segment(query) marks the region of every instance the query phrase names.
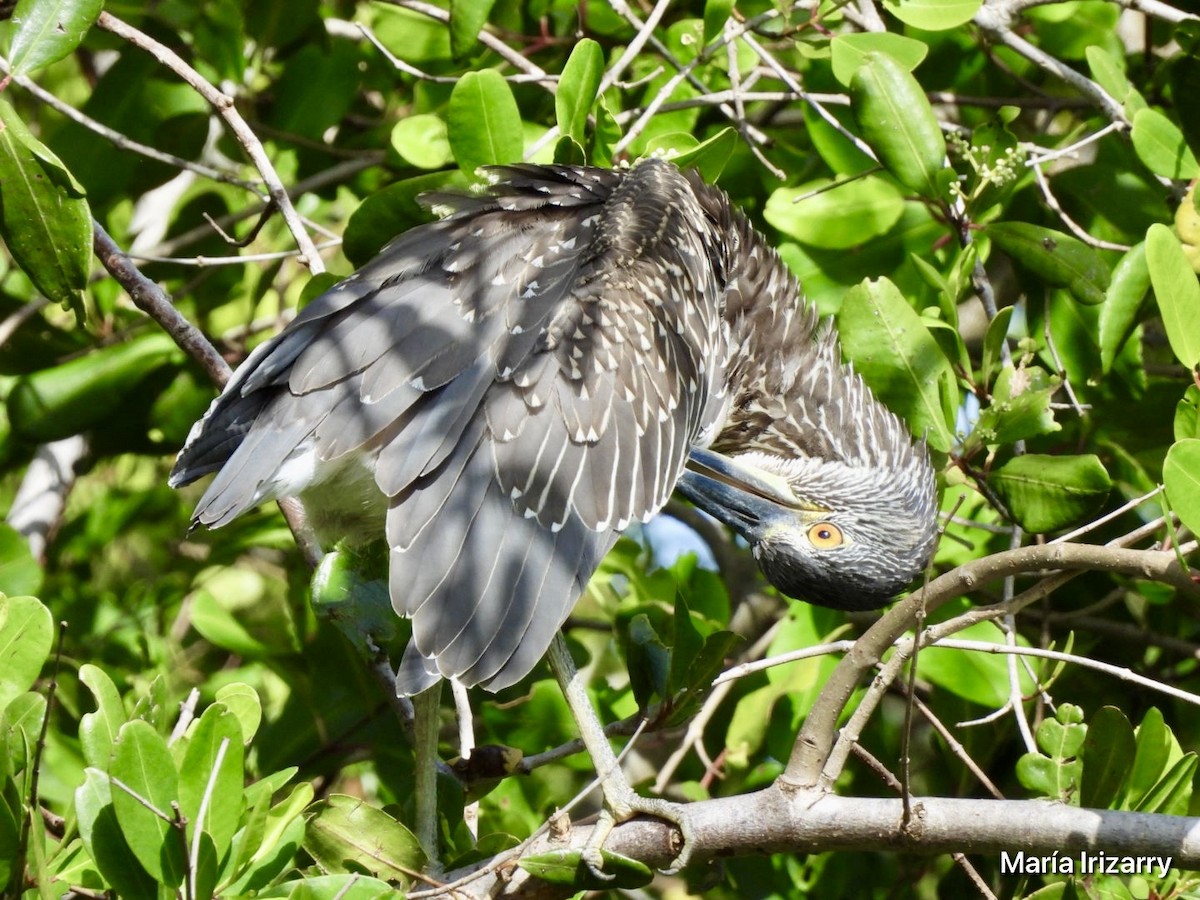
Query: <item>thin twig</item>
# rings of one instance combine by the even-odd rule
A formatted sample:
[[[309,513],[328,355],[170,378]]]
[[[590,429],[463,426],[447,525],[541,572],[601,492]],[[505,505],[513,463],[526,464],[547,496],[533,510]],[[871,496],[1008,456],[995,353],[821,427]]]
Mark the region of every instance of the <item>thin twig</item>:
[[[263,178],[270,196],[277,205],[301,253],[303,262],[314,276],[325,270],[319,254],[292,204],[289,196],[257,136],[250,128],[236,108],[233,98],[219,90],[173,51],[144,33],[107,12],[101,12],[96,24],[149,53],[182,79],[206,100],[224,120]]]

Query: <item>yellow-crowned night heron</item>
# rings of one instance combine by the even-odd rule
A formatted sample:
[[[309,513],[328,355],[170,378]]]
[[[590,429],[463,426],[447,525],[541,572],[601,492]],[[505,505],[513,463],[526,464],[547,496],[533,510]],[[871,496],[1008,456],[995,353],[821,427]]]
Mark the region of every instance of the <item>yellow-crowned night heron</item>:
[[[823,327],[778,257],[720,191],[653,158],[626,170],[524,165],[495,168],[491,189],[478,196],[434,196],[450,215],[399,236],[374,260],[307,306],[283,332],[251,353],[194,431],[171,473],[174,486],[217,472],[195,511],[195,521],[216,528],[263,500],[300,494],[320,535],[377,535],[387,525],[392,603],[414,628],[397,680],[402,694],[416,694],[443,677],[498,690],[518,682],[542,657],[619,530],[655,515],[675,489],[746,537],[766,578],[786,594],[844,609],[878,608],[914,577],[930,557],[935,535],[935,486],[926,451],[842,361],[833,330]]]

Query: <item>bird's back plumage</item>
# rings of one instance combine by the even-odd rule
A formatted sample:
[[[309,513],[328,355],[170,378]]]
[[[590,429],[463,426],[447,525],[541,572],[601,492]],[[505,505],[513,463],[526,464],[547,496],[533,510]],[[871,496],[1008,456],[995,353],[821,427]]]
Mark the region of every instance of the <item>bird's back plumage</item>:
[[[399,236],[374,260],[305,308],[285,331],[251,353],[188,440],[171,477],[176,486],[218,472],[196,509],[195,521],[216,528],[262,500],[305,492],[336,508],[337,489],[318,486],[355,465],[373,472],[378,511],[386,520],[393,604],[413,621],[413,637],[399,676],[401,692],[412,693],[445,676],[497,690],[518,681],[537,663],[620,529],[653,516],[668,499],[694,447],[708,445],[842,456],[917,453],[901,427],[902,446],[878,449],[874,422],[898,424],[841,365],[835,341],[817,335],[818,321],[778,258],[720,192],[662,161],[648,160],[627,171],[518,165],[494,170],[495,185],[483,195],[433,197],[452,212],[445,218]],[[815,433],[834,415],[857,417],[849,443]],[[328,521],[341,522],[356,511],[334,509]]]

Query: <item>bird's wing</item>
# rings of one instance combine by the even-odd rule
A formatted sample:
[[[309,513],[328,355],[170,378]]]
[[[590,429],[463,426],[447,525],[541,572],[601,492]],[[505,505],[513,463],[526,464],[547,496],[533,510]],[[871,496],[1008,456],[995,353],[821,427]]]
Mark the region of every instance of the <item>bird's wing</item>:
[[[666,162],[646,161],[625,174],[592,169],[513,166],[487,196],[443,199],[457,209],[446,219],[404,234],[352,277],[308,306],[288,329],[249,359],[181,455],[176,482],[189,480],[231,448],[227,425],[240,429],[239,442],[196,510],[199,521],[219,525],[249,506],[290,486],[314,458],[326,464],[353,452],[373,454],[376,484],[387,498],[393,603],[415,624],[407,665],[414,690],[436,673],[499,688],[522,678],[541,656],[619,528],[653,515],[667,500],[723,386],[727,347],[716,237],[687,180]]]

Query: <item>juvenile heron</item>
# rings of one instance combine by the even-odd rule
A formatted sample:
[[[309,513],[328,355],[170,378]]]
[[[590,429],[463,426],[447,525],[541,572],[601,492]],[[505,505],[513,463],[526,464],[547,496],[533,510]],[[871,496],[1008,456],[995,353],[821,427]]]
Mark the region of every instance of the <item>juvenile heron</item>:
[[[770,247],[720,191],[660,160],[648,159],[625,171],[525,164],[492,169],[493,186],[483,195],[432,197],[449,215],[397,237],[372,261],[303,309],[286,330],[251,353],[189,437],[170,478],[175,487],[217,472],[194,513],[195,522],[216,528],[264,500],[300,494],[320,536],[365,539],[385,531],[390,550],[390,594],[397,613],[412,620],[413,634],[397,675],[401,694],[415,694],[445,678],[498,691],[521,680],[543,656],[618,532],[657,513],[676,489],[748,540],[765,577],[785,594],[848,610],[880,607],[919,573],[932,553],[936,529],[935,481],[925,448],[842,361],[835,335],[802,300],[799,286]]]

